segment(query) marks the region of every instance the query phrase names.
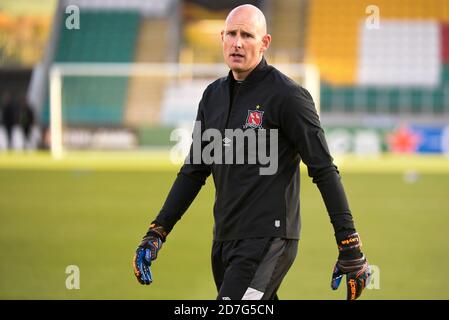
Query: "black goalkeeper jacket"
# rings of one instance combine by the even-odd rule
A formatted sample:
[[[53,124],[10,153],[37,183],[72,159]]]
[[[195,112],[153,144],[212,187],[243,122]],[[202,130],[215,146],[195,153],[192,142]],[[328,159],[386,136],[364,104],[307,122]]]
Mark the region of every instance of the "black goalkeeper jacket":
[[[335,231],[335,235],[338,240],[355,231],[351,214],[339,174],[328,149],[323,130],[311,96],[308,92],[275,68],[269,65],[263,58],[260,63],[237,88],[231,70],[227,77],[221,78],[210,84],[204,92],[199,105],[197,119],[201,124],[202,131],[212,128],[220,130],[224,136],[224,129],[261,130],[278,129],[278,167],[276,173],[271,175],[260,175],[261,164],[218,164],[192,163],[192,147],[190,154],[191,165],[186,163],[181,168],[163,207],[155,220],[169,232],[182,216],[196,196],[208,177],[212,173],[216,190],[214,209],[214,240],[219,241],[261,237],[280,237],[290,239],[300,239],[300,201],[299,197],[300,183],[300,173],[299,166],[301,159],[307,166],[309,175],[320,191]]]

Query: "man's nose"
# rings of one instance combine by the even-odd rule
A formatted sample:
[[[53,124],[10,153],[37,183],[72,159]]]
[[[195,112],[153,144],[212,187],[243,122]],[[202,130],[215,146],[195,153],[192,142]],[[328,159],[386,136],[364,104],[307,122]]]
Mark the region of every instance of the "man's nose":
[[[242,46],[242,41],[240,40],[242,40],[240,36],[238,34],[235,38],[234,45],[237,48],[241,48]]]

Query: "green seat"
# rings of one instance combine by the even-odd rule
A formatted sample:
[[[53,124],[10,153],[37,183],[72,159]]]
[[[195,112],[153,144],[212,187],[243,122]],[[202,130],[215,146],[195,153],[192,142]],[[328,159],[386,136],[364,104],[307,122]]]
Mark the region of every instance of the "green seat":
[[[445,106],[444,103],[444,92],[443,87],[441,87],[436,90],[434,90],[433,95],[433,109],[435,113],[440,114],[447,112],[449,112],[449,106]]]
[[[392,89],[388,90],[388,109],[389,113],[394,114],[395,114],[399,113],[400,107],[399,109],[400,99],[400,89],[396,88],[390,88]]]
[[[129,62],[133,60],[135,44],[139,27],[140,15],[138,12],[130,11],[86,11],[82,10],[80,14],[80,29],[67,29],[63,23],[61,27],[59,42],[55,57],[55,62]]]
[[[55,55],[55,63],[81,62],[86,63],[93,62],[124,63],[133,61],[140,20],[140,13],[136,11],[90,11],[80,10],[80,29],[67,29],[64,23],[62,23]],[[62,84],[63,120],[65,125],[118,125],[123,123],[124,113],[124,106],[126,97],[128,81],[127,77],[77,76],[64,76]],[[48,105],[43,111],[43,121],[48,120]]]
[[[449,82],[446,82],[435,89],[415,87],[359,87],[333,86],[326,84],[321,86],[321,110],[325,112],[342,112],[351,113],[359,110],[370,113],[382,113],[397,114],[404,110],[415,114],[430,113],[440,114],[449,112],[449,105],[445,105],[444,92],[444,86],[449,86]]]
[[[449,64],[445,64],[444,66],[443,64],[442,73],[441,82],[444,84],[448,84],[449,82]]]
[[[123,106],[126,96],[127,79],[123,77],[97,77],[65,77],[63,84],[63,116],[64,122],[71,124],[101,125],[116,124],[122,123],[124,110]]]
[[[332,87],[326,83],[322,83],[320,87],[320,111],[324,112],[328,112],[332,111],[332,107],[331,103],[332,99],[331,94],[332,96]]]

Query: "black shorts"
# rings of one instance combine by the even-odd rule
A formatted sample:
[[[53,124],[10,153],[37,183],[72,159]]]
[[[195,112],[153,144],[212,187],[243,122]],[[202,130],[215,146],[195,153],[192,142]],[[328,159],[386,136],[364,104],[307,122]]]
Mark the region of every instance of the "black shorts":
[[[218,292],[218,300],[262,300],[277,299],[276,293],[284,277],[293,263],[298,249],[298,240],[293,240],[277,238],[254,238],[252,239],[247,239],[227,241],[214,241],[212,249],[212,267],[215,281]]]

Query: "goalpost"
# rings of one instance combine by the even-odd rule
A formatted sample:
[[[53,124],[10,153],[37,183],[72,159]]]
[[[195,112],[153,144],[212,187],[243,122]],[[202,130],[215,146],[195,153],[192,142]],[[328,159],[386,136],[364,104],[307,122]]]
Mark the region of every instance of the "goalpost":
[[[216,79],[227,75],[229,69],[224,64],[186,64],[164,63],[59,63],[51,65],[50,74],[50,133],[51,139],[50,146],[53,159],[61,159],[66,149],[64,145],[64,138],[63,111],[65,107],[63,101],[64,80],[68,77],[106,77],[122,77],[126,79],[145,78],[148,80],[159,81],[162,79],[169,81],[177,81],[181,80],[187,82],[194,80],[202,80],[211,82]],[[310,92],[313,98],[318,112],[320,105],[320,78],[318,70],[315,65],[305,64],[275,64],[274,66],[293,79]],[[195,114],[199,99],[192,106],[192,110]]]

